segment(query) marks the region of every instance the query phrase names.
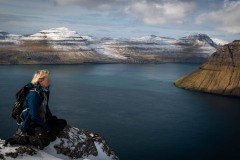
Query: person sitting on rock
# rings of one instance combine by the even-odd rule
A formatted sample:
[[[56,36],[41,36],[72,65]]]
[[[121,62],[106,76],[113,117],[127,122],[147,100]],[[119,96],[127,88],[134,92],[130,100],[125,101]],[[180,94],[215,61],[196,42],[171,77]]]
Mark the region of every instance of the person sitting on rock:
[[[64,119],[59,119],[55,116],[53,116],[50,110],[48,105],[49,99],[49,92],[50,94],[49,87],[50,82],[49,75],[49,70],[39,70],[35,72],[31,83],[27,84],[31,89],[24,100],[22,116],[23,120],[21,124],[19,125],[17,130],[14,136],[6,141],[5,145],[9,143],[12,144],[19,144],[23,145],[26,144],[30,144],[42,149],[46,146],[52,141],[56,140],[56,135],[62,130],[63,130],[67,123]]]

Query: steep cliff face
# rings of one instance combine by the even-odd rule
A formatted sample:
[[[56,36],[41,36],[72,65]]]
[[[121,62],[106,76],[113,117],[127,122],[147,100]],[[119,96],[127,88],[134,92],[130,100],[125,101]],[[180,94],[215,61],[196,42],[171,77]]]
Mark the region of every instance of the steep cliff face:
[[[0,159],[8,160],[13,159],[23,159],[27,160],[38,159],[38,160],[45,159],[57,160],[64,159],[77,159],[100,160],[117,160],[119,159],[111,148],[110,148],[105,139],[98,134],[83,129],[73,128],[75,127],[66,126],[63,131],[59,134],[57,139],[42,150],[40,150],[30,145],[23,146],[19,145],[9,146],[3,146],[5,140],[0,140]]]
[[[174,82],[176,86],[186,89],[218,94],[232,96],[240,96],[240,39],[228,44],[221,47],[209,58],[207,62],[202,65],[199,69],[179,79]]]

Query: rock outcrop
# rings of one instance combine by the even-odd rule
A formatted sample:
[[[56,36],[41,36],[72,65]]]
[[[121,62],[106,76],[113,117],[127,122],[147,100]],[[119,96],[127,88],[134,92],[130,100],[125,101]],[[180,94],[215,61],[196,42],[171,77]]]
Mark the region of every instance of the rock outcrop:
[[[198,91],[211,93],[224,95],[231,96],[240,96],[240,39],[228,44],[221,47],[209,58],[207,62],[202,65],[199,69],[175,81],[174,84],[179,87],[186,89]]]
[[[57,159],[77,159],[100,160],[118,160],[118,158],[114,152],[109,146],[104,138],[97,134],[86,130],[67,126],[58,136],[57,140],[56,140],[42,150],[40,150],[34,147],[29,145],[23,146],[18,145],[10,146],[3,147],[4,140],[0,140],[0,159]]]

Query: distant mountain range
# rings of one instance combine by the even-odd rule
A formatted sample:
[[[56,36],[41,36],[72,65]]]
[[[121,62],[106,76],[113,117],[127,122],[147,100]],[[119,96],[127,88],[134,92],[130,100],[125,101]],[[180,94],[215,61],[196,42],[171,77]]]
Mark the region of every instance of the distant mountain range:
[[[61,64],[84,63],[160,63],[171,62],[194,63],[203,63],[210,55],[216,51],[220,44],[216,44],[221,41],[214,42],[210,37],[205,34],[197,34],[191,35],[177,39],[152,35],[136,38],[96,38],[92,36],[81,36],[76,31],[72,31],[67,28],[64,27],[60,28],[54,28],[46,30],[43,30],[35,34],[26,36],[12,34],[5,32],[0,32],[0,64]]]

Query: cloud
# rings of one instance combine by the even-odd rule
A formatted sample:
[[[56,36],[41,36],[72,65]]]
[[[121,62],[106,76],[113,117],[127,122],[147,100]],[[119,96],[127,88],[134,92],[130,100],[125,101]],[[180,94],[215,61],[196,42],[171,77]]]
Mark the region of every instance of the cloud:
[[[231,1],[225,0],[223,4],[221,9],[219,9],[219,10],[201,14],[201,15],[196,18],[196,23],[198,24],[202,24],[208,22],[213,23],[216,27],[217,29],[228,32],[229,33],[237,34],[240,33],[240,1]]]
[[[192,11],[194,7],[194,3],[190,2],[178,1],[162,1],[158,2],[152,1],[144,1],[138,2],[136,1],[131,4],[125,8],[125,13],[136,17],[143,20],[144,23],[149,24],[156,24],[175,23],[180,24],[184,22],[184,19],[190,11]]]
[[[130,16],[138,19],[142,21],[146,24],[156,24],[175,23],[179,24],[183,23],[185,18],[189,12],[193,10],[195,2],[192,0],[52,0],[58,5],[78,5],[84,8],[88,9],[107,13],[112,14],[112,13],[121,15]]]
[[[110,10],[115,6],[117,5],[115,4],[120,4],[128,1],[126,0],[52,0],[58,5],[70,5],[68,4],[78,5],[82,6],[84,8],[91,9],[95,9],[105,11],[103,10],[107,11]]]

